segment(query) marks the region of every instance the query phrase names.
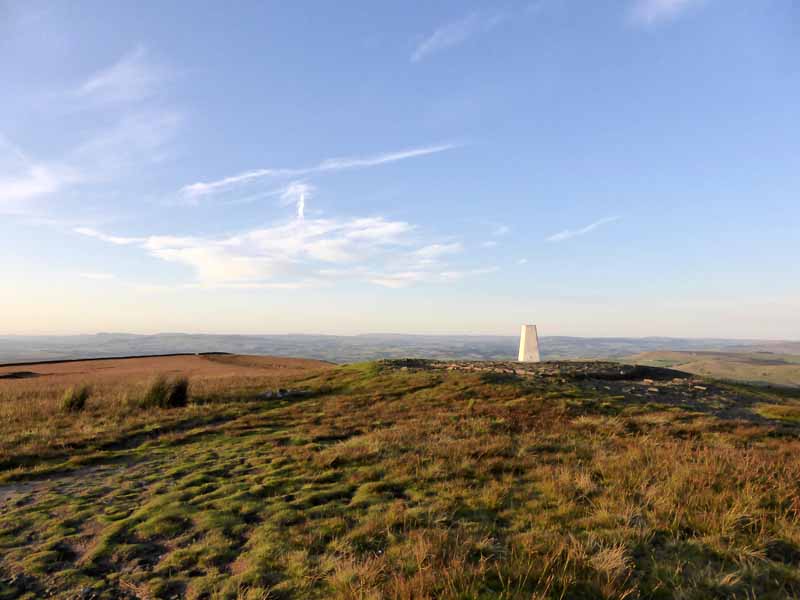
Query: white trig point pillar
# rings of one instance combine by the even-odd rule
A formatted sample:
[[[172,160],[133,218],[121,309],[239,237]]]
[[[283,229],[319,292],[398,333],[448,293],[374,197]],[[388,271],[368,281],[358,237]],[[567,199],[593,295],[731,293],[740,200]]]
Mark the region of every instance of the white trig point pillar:
[[[518,362],[540,362],[540,356],[537,329],[536,325],[529,324],[521,326],[521,330]]]

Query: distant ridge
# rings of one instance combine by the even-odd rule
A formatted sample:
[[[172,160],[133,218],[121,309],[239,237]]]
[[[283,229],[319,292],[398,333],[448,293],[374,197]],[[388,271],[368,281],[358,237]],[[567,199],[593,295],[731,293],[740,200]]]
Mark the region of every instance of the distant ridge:
[[[110,360],[122,360],[142,358],[157,358],[177,356],[201,356],[224,355],[229,355],[232,353],[224,352],[204,352],[190,353],[187,352],[183,353],[150,354],[144,355],[110,356],[80,358],[44,360],[25,362],[0,363],[0,367],[9,367],[26,366],[44,364],[52,364],[95,361]]]
[[[518,340],[516,336],[481,335],[373,334],[346,336],[309,334],[241,335],[166,333],[147,335],[119,333],[104,333],[88,335],[62,336],[0,336],[0,364],[39,363],[46,361],[57,361],[145,356],[193,354],[212,352],[239,354],[289,356],[346,363],[388,358],[417,358],[483,360],[512,360],[517,354]],[[614,359],[651,351],[700,351],[800,353],[800,342],[648,337],[644,338],[587,338],[564,336],[541,336],[540,343],[543,360],[586,358],[591,359]]]

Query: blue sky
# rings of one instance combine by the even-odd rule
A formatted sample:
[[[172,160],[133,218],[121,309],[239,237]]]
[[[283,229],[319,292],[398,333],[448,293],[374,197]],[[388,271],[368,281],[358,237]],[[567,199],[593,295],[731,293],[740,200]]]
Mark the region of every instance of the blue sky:
[[[0,333],[157,332],[516,333],[521,322],[537,322],[542,335],[664,335],[798,339],[800,331],[800,9],[793,0],[660,0],[392,3],[204,3],[0,2]]]

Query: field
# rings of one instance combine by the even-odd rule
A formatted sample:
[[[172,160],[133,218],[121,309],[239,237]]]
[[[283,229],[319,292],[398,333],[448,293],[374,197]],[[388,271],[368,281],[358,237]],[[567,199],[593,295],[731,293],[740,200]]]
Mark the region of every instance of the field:
[[[390,361],[334,367],[320,362],[216,355],[13,367],[21,378],[0,379],[0,598],[448,598],[800,598],[800,392],[726,383],[659,368],[622,366],[614,363],[541,363]],[[144,408],[141,402],[155,370],[190,377],[189,404],[178,408]],[[82,411],[65,411],[61,397],[66,387],[89,383],[93,389]]]
[[[704,376],[748,382],[800,387],[800,355],[781,354],[763,351],[757,352],[673,351],[659,351],[642,353],[627,358],[626,361],[637,364],[668,367]]]

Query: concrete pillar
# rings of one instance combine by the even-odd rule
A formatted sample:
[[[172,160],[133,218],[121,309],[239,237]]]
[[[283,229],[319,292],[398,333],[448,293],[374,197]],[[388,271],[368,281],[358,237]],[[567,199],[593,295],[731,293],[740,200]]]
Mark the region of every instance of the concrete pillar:
[[[522,325],[520,339],[518,362],[540,362],[540,357],[537,328],[536,325]]]

